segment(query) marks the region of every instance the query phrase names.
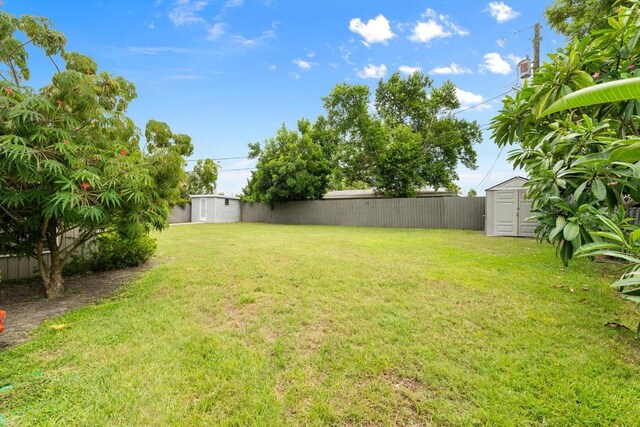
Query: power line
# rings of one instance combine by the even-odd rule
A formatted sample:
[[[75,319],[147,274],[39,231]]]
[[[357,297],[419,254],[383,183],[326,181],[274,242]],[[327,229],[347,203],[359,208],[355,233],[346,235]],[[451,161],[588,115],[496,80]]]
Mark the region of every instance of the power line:
[[[470,106],[466,108],[453,112],[454,115],[467,111],[487,103],[498,98],[503,96],[513,91],[513,89],[510,89],[510,90],[498,95],[488,99],[475,105]]]
[[[501,147],[497,156],[489,170],[485,176],[476,187],[472,187],[475,189],[479,188],[491,174],[499,158],[502,153],[504,147],[505,146]]]

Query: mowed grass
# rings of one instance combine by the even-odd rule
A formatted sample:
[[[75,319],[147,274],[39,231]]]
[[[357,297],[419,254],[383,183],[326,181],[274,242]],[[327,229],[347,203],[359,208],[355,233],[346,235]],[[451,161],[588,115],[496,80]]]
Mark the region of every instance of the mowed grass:
[[[110,300],[69,313],[53,322],[71,324],[67,329],[38,328],[31,342],[0,354],[0,386],[12,385],[0,392],[0,419],[10,425],[363,425],[640,425],[640,344],[629,331],[605,326],[608,321],[634,325],[633,307],[609,288],[613,267],[580,261],[564,269],[550,247],[530,240],[484,237],[481,233],[460,231],[239,224],[174,226],[159,235],[158,265]]]

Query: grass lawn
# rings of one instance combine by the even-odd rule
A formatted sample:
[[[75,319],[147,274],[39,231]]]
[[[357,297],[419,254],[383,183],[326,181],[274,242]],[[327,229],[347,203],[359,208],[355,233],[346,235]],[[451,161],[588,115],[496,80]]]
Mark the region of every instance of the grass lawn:
[[[70,323],[67,329],[55,330],[43,325],[29,343],[0,353],[0,386],[12,385],[0,392],[0,424],[19,425],[313,425],[336,424],[431,425],[640,425],[640,343],[629,330],[606,327],[607,321],[634,325],[633,305],[623,302],[610,287],[612,266],[579,261],[564,269],[550,247],[526,239],[488,238],[476,232],[428,230],[242,224],[174,226],[159,235],[158,265],[110,300],[65,314],[53,323]]]

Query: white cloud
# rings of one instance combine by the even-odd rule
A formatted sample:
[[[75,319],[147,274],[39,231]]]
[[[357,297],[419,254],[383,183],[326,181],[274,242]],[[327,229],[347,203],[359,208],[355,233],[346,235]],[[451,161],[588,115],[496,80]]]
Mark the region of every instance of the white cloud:
[[[418,72],[422,69],[419,67],[415,67],[403,65],[404,66],[400,66],[398,70],[402,73],[405,74],[410,75],[416,72]]]
[[[507,58],[515,65],[516,65],[524,59],[526,58],[522,57],[521,57],[517,55],[509,54],[508,53]]]
[[[316,56],[315,52],[312,51],[308,51],[306,54],[307,57],[310,58],[314,58]]]
[[[455,35],[460,36],[469,36],[469,31],[454,23],[447,15],[441,14],[438,15],[435,10],[428,8],[421,16],[429,19],[425,21],[418,21],[415,25],[408,39],[414,42],[427,43],[434,39],[450,37]]]
[[[226,8],[230,8],[243,6],[244,0],[227,0],[223,7]]]
[[[369,64],[362,69],[356,72],[357,76],[364,79],[371,78],[379,79],[385,77],[387,69],[386,65],[382,64],[378,66],[371,64]]]
[[[237,45],[248,47],[252,47],[260,45],[265,41],[271,38],[276,38],[276,29],[279,22],[273,22],[270,29],[266,30],[259,36],[255,38],[251,39],[241,35],[233,35],[229,37],[229,40]]]
[[[366,45],[377,43],[382,43],[386,44],[388,40],[392,39],[395,35],[390,28],[389,21],[381,14],[375,18],[371,19],[365,23],[359,18],[355,18],[350,21],[349,27],[350,31],[357,33],[363,37]]]
[[[179,0],[175,2],[175,7],[169,12],[168,16],[169,18],[175,26],[180,26],[192,24],[201,24],[206,22],[198,13],[208,5],[208,1],[202,0],[198,0],[194,1],[190,0]]]
[[[216,23],[208,29],[207,39],[210,40],[215,40],[217,39],[225,33],[225,24],[220,22]]]
[[[468,108],[475,105],[479,104],[485,101],[484,97],[478,94],[460,89],[456,87],[456,95],[461,105],[461,108]],[[488,103],[486,104],[479,105],[473,109],[479,110],[483,110],[490,109],[491,105]]]
[[[505,60],[501,57],[499,53],[493,52],[484,55],[484,62],[480,66],[480,71],[487,71],[498,74],[506,75],[512,72],[511,64]]]
[[[498,23],[503,23],[511,20],[515,18],[520,15],[520,12],[516,11],[509,6],[503,2],[492,1],[488,5],[488,9],[492,17],[494,17]]]
[[[313,65],[309,62],[299,58],[292,61],[292,62],[297,65],[300,69],[305,71],[309,70],[312,66]]]
[[[267,67],[270,71],[275,71],[277,67],[276,66],[275,64],[272,64]]]
[[[338,47],[338,49],[341,53],[341,56],[344,61],[348,64],[353,65],[353,62],[350,61],[350,57],[352,53],[346,46],[343,45]]]
[[[435,38],[444,37],[448,37],[453,34],[445,30],[443,26],[437,23],[434,19],[430,19],[429,21],[425,22],[421,22],[417,23],[413,30],[412,34],[408,39],[415,42],[420,42],[425,43]]]
[[[505,39],[503,38],[501,39],[496,40],[496,44],[501,48],[504,48],[505,44]]]
[[[468,74],[472,74],[472,70],[468,68],[460,66],[453,61],[450,66],[445,66],[437,67],[431,70],[430,73],[435,74],[448,74],[457,75]]]

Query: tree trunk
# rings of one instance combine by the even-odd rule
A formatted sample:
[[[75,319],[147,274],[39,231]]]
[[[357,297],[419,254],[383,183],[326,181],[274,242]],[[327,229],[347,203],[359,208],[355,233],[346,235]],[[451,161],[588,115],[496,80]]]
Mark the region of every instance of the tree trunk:
[[[55,299],[61,296],[64,290],[63,283],[62,271],[64,264],[61,254],[60,247],[57,240],[57,226],[55,221],[51,220],[44,223],[45,228],[43,242],[38,243],[37,248],[37,258],[40,274],[47,299]],[[48,267],[45,261],[44,246],[45,242],[49,250],[50,264]]]
[[[55,299],[61,296],[64,289],[63,285],[62,268],[62,263],[57,253],[55,257],[52,251],[51,256],[51,265],[48,272],[48,280],[44,282],[46,295],[48,299]]]

